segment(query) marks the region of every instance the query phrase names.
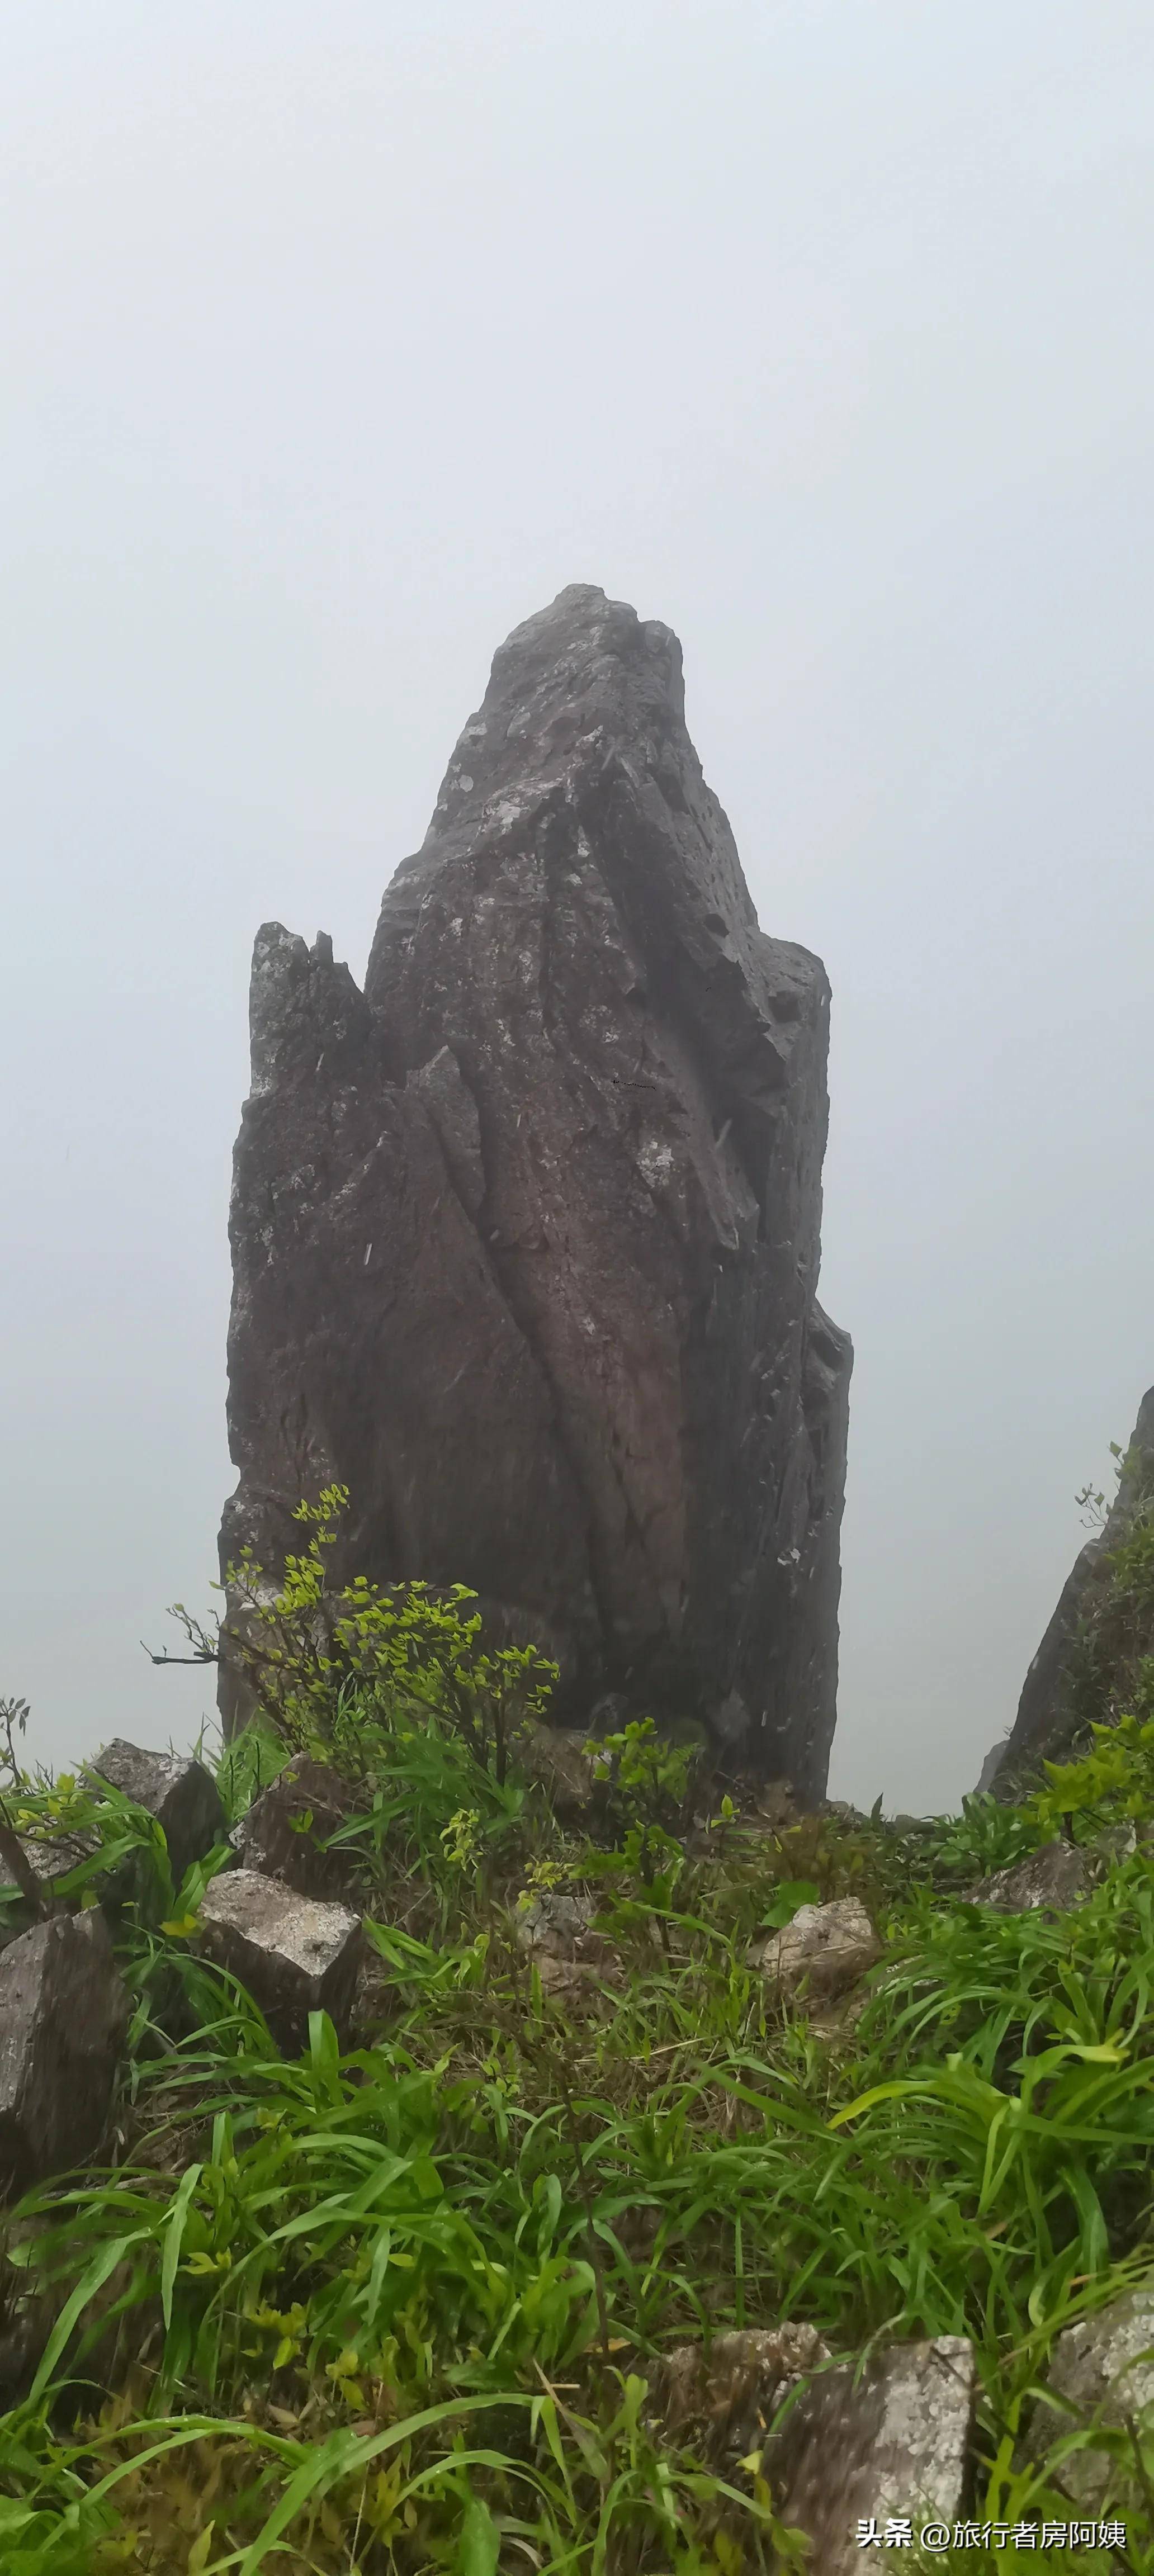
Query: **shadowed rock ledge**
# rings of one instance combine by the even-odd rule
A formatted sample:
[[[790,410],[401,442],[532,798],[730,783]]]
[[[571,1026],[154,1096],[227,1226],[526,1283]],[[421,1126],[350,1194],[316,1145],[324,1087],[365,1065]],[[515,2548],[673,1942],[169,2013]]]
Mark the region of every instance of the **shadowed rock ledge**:
[[[344,1563],[375,1578],[469,1583],[494,1617],[558,1655],[564,1707],[576,1718],[608,1687],[657,1714],[703,1717],[744,1762],[821,1797],[835,1717],[839,1567],[850,1348],[817,1304],[829,990],[818,959],[760,933],[726,817],[705,782],[684,723],[680,646],[667,628],[578,585],[516,630],[496,656],[485,702],[461,735],[421,851],[400,866],[384,899],[363,995],[322,936],[311,949],[274,923],[257,934],[252,983],[252,1084],[235,1156],[229,1434],[240,1481],[223,1517],[222,1564],[248,1540],[272,1568],[292,1541],[291,1505],[333,1479],[352,1492]]]

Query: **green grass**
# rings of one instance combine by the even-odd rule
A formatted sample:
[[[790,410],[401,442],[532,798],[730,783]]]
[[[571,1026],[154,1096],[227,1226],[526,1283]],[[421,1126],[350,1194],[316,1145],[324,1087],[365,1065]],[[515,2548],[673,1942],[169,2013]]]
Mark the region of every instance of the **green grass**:
[[[194,1916],[212,1861],[174,1890],[155,1827],[122,1800],[98,1808],[81,1785],[22,1784],[23,1812],[101,1834],[77,1892],[115,1885],[117,1947],[135,2002],[116,2167],[59,2180],[22,2204],[7,2235],[6,2299],[54,2290],[59,2314],[30,2391],[0,2422],[0,2562],[7,2576],[419,2575],[425,2569],[728,2576],[795,2563],[759,2469],[673,2440],[649,2416],[646,2374],[679,2340],[788,2319],[814,2324],[837,2354],[892,2335],[969,2334],[980,2371],[977,2519],[1066,2518],[1061,2457],[1080,2436],[1057,2420],[1049,2464],[1022,2467],[1019,2434],[1060,2330],[1154,2272],[1149,2190],[1154,2161],[1154,1869],[1145,1853],[1105,1862],[1087,1902],[1063,1918],[1007,1917],[965,1903],[964,1886],[1052,1831],[1043,1800],[1019,1812],[972,1800],[961,1818],[919,1834],[825,1819],[750,1835],[734,1817],[687,1844],[668,1808],[669,1771],[631,1742],[596,1844],[564,1839],[511,1763],[501,1782],[449,1725],[379,1692],[365,1706],[364,1805],[343,1835],[374,1927],[380,2013],[361,2046],[343,2057],[322,2015],[300,2060],[281,2059],[250,1999],[202,1964],[172,1924]],[[804,1898],[861,1893],[887,1945],[862,2018],[831,2039],[804,2007],[776,2008],[747,1960],[751,1936]],[[516,1945],[516,1892],[533,1870],[593,1888],[620,1971],[551,1997]],[[1088,1843],[1145,1795],[1151,1747],[1138,1729],[1098,1742],[1080,1779],[1061,1773],[1062,1795]],[[1132,2569],[1154,2568],[1150,2448],[1139,2435],[1137,2463],[1117,2436]],[[234,1813],[258,1776],[254,1739],[221,1761],[221,1783]],[[1051,2567],[1110,2563],[1048,2551]]]

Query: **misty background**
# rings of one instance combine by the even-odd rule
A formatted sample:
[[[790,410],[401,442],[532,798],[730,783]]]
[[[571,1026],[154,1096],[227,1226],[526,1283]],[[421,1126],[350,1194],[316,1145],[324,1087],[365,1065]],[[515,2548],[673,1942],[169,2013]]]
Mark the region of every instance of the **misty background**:
[[[164,1644],[172,1599],[206,1610],[228,1465],[224,1426],[229,1158],[247,1081],[246,977],[258,922],[327,931],[360,978],[384,882],[421,839],[449,753],[507,630],[573,580],[599,583],[682,636],[691,734],[730,817],[764,927],[822,954],[835,991],[822,1299],[855,1340],[836,1793],[904,1809],[955,1805],[1002,1732],[1082,1532],[1074,1492],[1107,1473],[1153,1371],[1150,1045],[1154,16],[1147,0],[972,0],[966,9],[852,0],[414,0],[11,2],[2,14],[3,934],[1,1689],[30,1699],[32,1756],[60,1764],[111,1735],[187,1743],[212,1701],[211,1674],[152,1671],[137,1641]]]

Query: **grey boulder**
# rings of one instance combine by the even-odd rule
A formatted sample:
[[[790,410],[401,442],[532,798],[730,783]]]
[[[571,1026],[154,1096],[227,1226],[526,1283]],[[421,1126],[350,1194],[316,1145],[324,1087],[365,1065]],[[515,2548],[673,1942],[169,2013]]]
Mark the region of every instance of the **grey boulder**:
[[[1154,2295],[1140,2291],[1120,2299],[1062,2332],[1057,2341],[1047,2375],[1047,2388],[1057,2403],[1039,2400],[1032,2414],[1026,2445],[1027,2455],[1038,2462],[1064,2436],[1097,2424],[1121,2433],[1130,2424],[1148,2436],[1154,2421]],[[1055,2472],[1063,2489],[1085,2506],[1136,2504],[1144,2501],[1140,2477],[1126,2467],[1125,2448],[1120,2462],[1109,2448],[1090,2445],[1069,2451]]]
[[[981,1880],[969,1893],[968,1900],[1007,1914],[1031,1911],[1066,1912],[1089,1892],[1089,1876],[1086,1861],[1080,1848],[1059,1837],[1014,1864]]]
[[[881,1945],[868,1913],[858,1898],[842,1898],[823,1905],[803,1904],[786,1927],[773,1934],[752,1954],[770,1989],[790,1995],[799,1991],[826,1998],[843,1993],[882,1957]]]
[[[950,2525],[963,2502],[976,2389],[973,2351],[965,2338],[943,2337],[892,2347],[865,2365],[845,2364],[809,2379],[765,2449],[763,2465],[782,2522],[805,2533],[811,2544],[813,2565],[824,2576],[846,2576],[864,2563],[857,2525],[873,2523],[883,2546],[887,2523],[909,2523],[915,2542],[926,2525]]]
[[[97,1785],[104,1781],[154,1817],[164,1831],[174,1885],[178,1888],[190,1864],[203,1857],[225,1834],[225,1813],[216,1785],[206,1768],[195,1758],[151,1751],[117,1739],[105,1746],[87,1769]]]
[[[308,1897],[255,1869],[224,1871],[211,1882],[200,1907],[196,1945],[204,1956],[237,1978],[263,2014],[275,2041],[285,2054],[299,2053],[307,2042],[309,2013],[326,2011],[343,2041],[350,2030],[364,1940],[358,1918],[343,1906]]]
[[[96,1909],[35,1925],[7,1946],[0,1958],[0,2186],[6,2195],[18,2193],[40,2180],[83,2162],[98,2146],[107,2127],[129,2015],[129,1997],[115,1965],[110,1935],[103,1917]]]

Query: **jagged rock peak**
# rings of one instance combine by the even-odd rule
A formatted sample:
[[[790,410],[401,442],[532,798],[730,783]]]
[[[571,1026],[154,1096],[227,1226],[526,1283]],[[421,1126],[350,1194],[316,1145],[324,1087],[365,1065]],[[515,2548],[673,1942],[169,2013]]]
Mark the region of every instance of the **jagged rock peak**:
[[[703,1717],[746,1759],[820,1797],[834,1720],[838,1575],[849,1347],[816,1305],[829,993],[819,960],[760,932],[727,820],[704,779],[684,722],[680,645],[668,629],[580,584],[517,629],[496,656],[486,697],[458,740],[422,849],[398,868],[384,900],[363,996],[322,937],[311,950],[274,924],[258,934],[252,983],[253,1084],[236,1153],[229,1423],[240,1483],[224,1519],[223,1555],[249,1537],[269,1562],[289,1543],[291,1504],[333,1477],[352,1489],[349,1559],[372,1576],[471,1583],[493,1617],[555,1651],[574,1718],[606,1687],[639,1706]]]

